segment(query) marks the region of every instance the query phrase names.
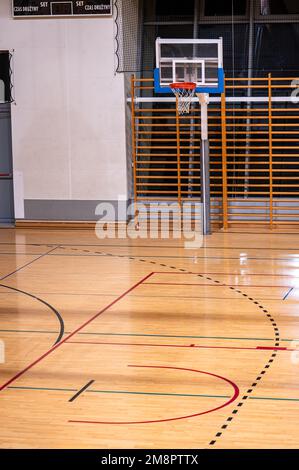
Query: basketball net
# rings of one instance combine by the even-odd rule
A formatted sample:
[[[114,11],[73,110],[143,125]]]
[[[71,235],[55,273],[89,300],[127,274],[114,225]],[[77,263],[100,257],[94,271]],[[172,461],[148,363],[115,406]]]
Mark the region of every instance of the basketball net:
[[[174,83],[170,84],[170,86],[173,92],[177,99],[178,112],[180,115],[184,114],[188,114],[190,111],[190,105],[195,92],[196,87],[196,83],[190,82],[185,82],[181,83]]]

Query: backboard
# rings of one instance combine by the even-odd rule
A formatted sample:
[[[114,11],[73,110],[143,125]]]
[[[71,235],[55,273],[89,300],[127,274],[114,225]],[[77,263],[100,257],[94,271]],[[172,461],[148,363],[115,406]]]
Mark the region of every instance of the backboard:
[[[196,83],[196,93],[222,93],[224,86],[223,57],[222,38],[216,39],[168,39],[156,38],[156,68],[154,74],[155,93],[171,93],[170,83],[175,83],[192,82]]]

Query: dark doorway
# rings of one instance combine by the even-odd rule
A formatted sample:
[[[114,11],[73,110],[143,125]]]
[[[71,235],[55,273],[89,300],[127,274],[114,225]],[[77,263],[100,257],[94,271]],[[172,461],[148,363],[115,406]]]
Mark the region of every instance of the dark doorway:
[[[0,51],[0,225],[14,223],[13,179],[12,150],[11,117],[11,90],[10,55],[8,51]]]

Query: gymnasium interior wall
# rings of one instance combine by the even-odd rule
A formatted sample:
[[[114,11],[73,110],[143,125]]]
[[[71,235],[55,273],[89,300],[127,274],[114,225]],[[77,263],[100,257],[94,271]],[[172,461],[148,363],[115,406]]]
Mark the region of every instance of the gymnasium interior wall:
[[[125,117],[124,74],[115,74],[114,38],[115,36],[113,17],[53,19],[12,19],[11,0],[0,0],[0,50],[13,50],[13,94],[15,101],[12,105],[13,164],[15,176],[15,204],[20,218],[24,201],[24,219],[83,220],[95,220],[95,206],[103,201],[117,201],[118,197],[127,198],[127,175]],[[119,219],[125,219],[125,212],[118,214]]]

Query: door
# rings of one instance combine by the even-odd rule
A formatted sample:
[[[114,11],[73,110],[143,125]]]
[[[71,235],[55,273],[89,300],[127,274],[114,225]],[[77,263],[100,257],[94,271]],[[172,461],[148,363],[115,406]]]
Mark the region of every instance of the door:
[[[12,152],[11,129],[11,124],[10,103],[0,104],[0,224],[14,223],[14,212],[13,189],[12,162]]]
[[[9,53],[5,51],[0,51],[0,224],[10,224],[14,222],[14,211],[13,188],[12,155],[11,115],[10,76],[10,72]]]

